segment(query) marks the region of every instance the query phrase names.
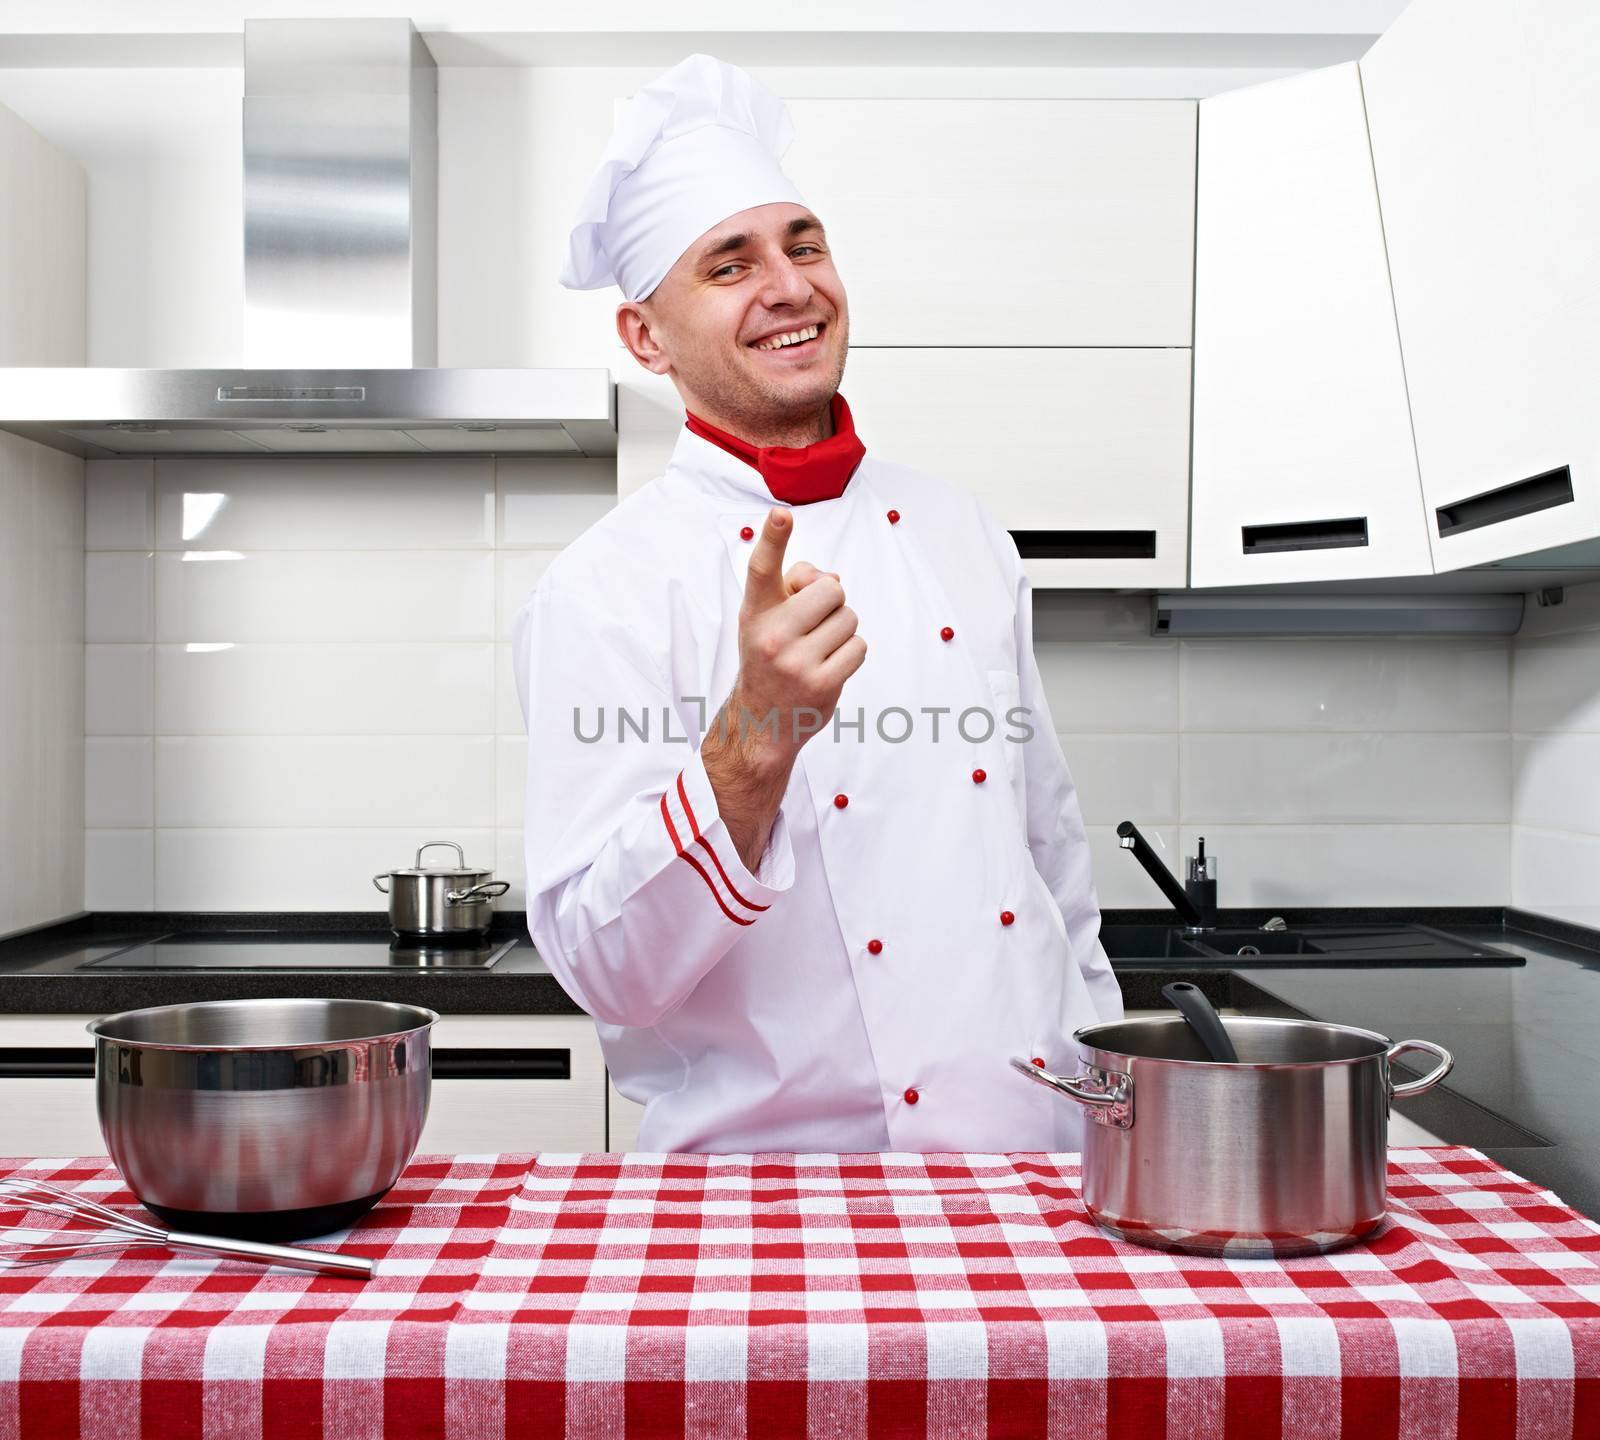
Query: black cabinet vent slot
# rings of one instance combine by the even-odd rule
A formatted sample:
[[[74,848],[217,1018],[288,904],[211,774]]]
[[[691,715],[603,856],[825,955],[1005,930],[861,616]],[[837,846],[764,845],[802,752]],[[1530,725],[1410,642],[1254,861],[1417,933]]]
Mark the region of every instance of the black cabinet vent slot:
[[[1011,530],[1011,534],[1022,558],[1101,559],[1152,559],[1156,557],[1156,532],[1152,530]]]
[[[1473,530],[1572,502],[1574,497],[1569,466],[1562,467],[1444,506],[1436,507],[1438,530],[1440,538]]]
[[[564,1048],[532,1049],[437,1049],[432,1052],[432,1075],[435,1080],[473,1079],[566,1080],[571,1078],[571,1050]]]
[[[1349,518],[1242,526],[1242,549],[1244,554],[1260,554],[1368,546],[1368,524],[1365,515]]]

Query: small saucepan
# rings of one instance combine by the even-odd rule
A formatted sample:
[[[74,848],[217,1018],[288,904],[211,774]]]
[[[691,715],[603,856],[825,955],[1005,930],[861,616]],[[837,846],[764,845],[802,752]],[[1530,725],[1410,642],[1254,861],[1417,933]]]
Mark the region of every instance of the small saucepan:
[[[475,943],[487,932],[491,924],[495,899],[509,890],[509,882],[492,880],[492,870],[467,867],[461,845],[454,842],[427,842],[418,849],[414,866],[374,875],[374,887],[389,897],[389,918],[395,934],[404,939]],[[424,851],[441,846],[455,849],[458,865],[433,867],[423,866]]]

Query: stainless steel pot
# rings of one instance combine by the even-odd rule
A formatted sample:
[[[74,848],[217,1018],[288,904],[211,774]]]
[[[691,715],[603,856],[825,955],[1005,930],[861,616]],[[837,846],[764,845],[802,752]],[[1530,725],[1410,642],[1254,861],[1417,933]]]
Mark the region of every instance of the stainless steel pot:
[[[491,926],[495,898],[509,890],[509,882],[491,880],[492,870],[467,867],[461,845],[454,842],[427,842],[417,850],[414,867],[375,874],[374,887],[389,897],[389,918],[395,934],[407,939],[452,938],[468,941],[478,940]],[[458,864],[454,867],[425,867],[422,862],[425,850],[441,846],[455,849]]]
[[[174,1229],[275,1241],[298,1239],[342,1228],[383,1197],[416,1151],[431,1096],[430,1029],[439,1016],[424,1007],[349,999],[261,999],[196,1003],[135,1010],[105,1017],[87,1026],[96,1044],[96,1103],[107,1150],[128,1185],[144,1205]]]
[[[1399,1041],[1353,1027],[1287,1019],[1229,1016],[1223,1022],[1241,1063],[1212,1062],[1181,1015],[1100,1024],[1075,1032],[1085,1069],[1071,1078],[1060,1077],[1017,1056],[1012,1065],[1085,1107],[1082,1194],[1091,1218],[1117,1236],[1156,1248],[1235,1256],[1281,1256],[1330,1250],[1368,1235],[1385,1214],[1387,1125],[1391,1099],[1423,1093],[1444,1078],[1454,1063],[1447,1050],[1424,1040]],[[1389,1069],[1394,1058],[1411,1049],[1434,1055],[1437,1065],[1417,1081],[1395,1085]]]

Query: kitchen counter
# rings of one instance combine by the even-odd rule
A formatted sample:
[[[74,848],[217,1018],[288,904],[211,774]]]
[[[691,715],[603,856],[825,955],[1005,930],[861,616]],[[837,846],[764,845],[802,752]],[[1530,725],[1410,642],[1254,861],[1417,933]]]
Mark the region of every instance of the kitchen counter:
[[[1115,966],[1129,1007],[1159,1007],[1161,986],[1175,977],[1194,981],[1217,1003],[1254,1013],[1299,1015],[1436,1041],[1453,1051],[1457,1066],[1442,1088],[1399,1107],[1405,1115],[1447,1140],[1480,1148],[1511,1170],[1549,1187],[1581,1212],[1600,1215],[1600,986],[1600,952],[1517,928],[1514,915],[1506,926],[1452,926],[1455,933],[1517,953],[1524,966],[1315,968],[1306,966],[1184,970],[1174,961],[1119,961]],[[490,970],[236,971],[107,974],[66,968],[86,949],[175,928],[171,917],[102,916],[0,943],[0,1012],[102,1014],[136,1007],[207,999],[303,995],[381,998],[427,1006],[446,1014],[580,1014],[520,929],[521,916],[500,916],[496,937],[522,941]],[[229,916],[227,925],[306,925],[372,935],[382,932],[382,918],[363,913],[349,916]]]

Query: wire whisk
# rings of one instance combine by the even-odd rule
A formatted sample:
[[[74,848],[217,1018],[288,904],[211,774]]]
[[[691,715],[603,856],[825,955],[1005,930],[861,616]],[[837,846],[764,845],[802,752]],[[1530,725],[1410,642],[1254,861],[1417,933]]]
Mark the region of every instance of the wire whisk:
[[[374,1262],[367,1258],[240,1239],[166,1230],[74,1192],[35,1179],[13,1176],[0,1180],[0,1207],[40,1211],[70,1222],[48,1231],[39,1226],[0,1225],[0,1262],[10,1265],[38,1263],[133,1247],[157,1247],[181,1252],[211,1254],[258,1264],[282,1266],[368,1280],[374,1272]]]

